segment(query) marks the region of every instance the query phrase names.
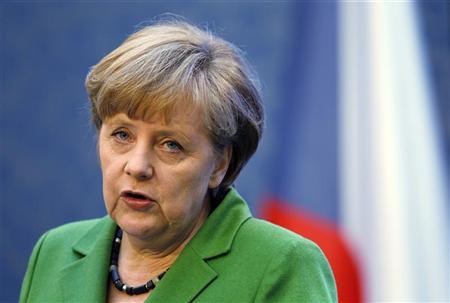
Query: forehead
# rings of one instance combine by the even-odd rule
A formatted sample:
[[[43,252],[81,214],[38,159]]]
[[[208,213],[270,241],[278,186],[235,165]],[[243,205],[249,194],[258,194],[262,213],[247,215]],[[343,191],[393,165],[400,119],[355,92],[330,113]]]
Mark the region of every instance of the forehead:
[[[207,129],[204,127],[202,111],[198,107],[185,103],[180,103],[168,108],[157,111],[150,109],[143,111],[137,111],[132,115],[124,111],[111,115],[104,120],[105,124],[124,123],[138,123],[144,126],[157,126],[174,127],[183,131],[195,131],[201,133],[207,133]]]

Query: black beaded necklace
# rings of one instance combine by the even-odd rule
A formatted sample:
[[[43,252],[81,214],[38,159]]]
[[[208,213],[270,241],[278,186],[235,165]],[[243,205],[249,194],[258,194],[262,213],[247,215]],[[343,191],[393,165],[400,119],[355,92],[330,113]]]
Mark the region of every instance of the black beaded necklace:
[[[152,278],[146,283],[140,286],[134,287],[128,286],[123,283],[120,278],[118,270],[118,260],[122,235],[122,230],[118,227],[116,231],[112,246],[111,258],[110,263],[110,276],[113,283],[118,290],[124,292],[129,295],[137,295],[142,294],[148,292],[153,289],[156,285],[163,277],[166,271],[157,276]]]

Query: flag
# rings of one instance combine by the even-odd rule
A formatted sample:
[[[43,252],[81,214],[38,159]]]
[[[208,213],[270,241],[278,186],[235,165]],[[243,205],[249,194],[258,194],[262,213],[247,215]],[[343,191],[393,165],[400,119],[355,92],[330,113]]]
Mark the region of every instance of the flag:
[[[262,204],[261,213],[264,217],[316,241],[322,248],[334,270],[341,302],[382,301],[449,301],[449,232],[448,187],[442,143],[439,136],[435,104],[418,20],[417,7],[414,2],[339,2],[333,5],[318,5],[311,9],[314,20],[309,23],[311,43],[300,43],[296,54],[308,60],[297,60],[297,77],[289,81],[298,81],[297,90],[290,97],[298,102],[294,111],[286,114],[288,126],[283,129],[290,144],[278,172],[274,173],[276,186]],[[319,24],[336,22],[336,32]],[[325,201],[326,192],[335,194],[335,201]],[[304,176],[312,177],[318,180],[305,180]],[[310,197],[315,205],[304,201]],[[310,191],[322,191],[318,196]]]

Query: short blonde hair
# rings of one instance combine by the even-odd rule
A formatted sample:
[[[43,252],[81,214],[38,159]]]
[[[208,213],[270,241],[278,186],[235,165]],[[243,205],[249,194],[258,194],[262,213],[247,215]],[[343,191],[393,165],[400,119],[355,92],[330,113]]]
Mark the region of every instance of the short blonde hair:
[[[221,152],[225,146],[232,145],[232,158],[227,172],[218,190],[225,190],[232,184],[243,167],[256,150],[263,131],[264,115],[256,80],[240,50],[231,44],[207,31],[202,30],[184,21],[174,20],[157,23],[143,28],[130,36],[117,48],[103,58],[97,65],[93,66],[87,77],[85,84],[91,101],[92,119],[98,130],[106,118],[122,112],[133,118],[142,118],[149,114],[163,111],[166,116],[178,102],[189,102],[202,109],[204,123],[216,152]]]

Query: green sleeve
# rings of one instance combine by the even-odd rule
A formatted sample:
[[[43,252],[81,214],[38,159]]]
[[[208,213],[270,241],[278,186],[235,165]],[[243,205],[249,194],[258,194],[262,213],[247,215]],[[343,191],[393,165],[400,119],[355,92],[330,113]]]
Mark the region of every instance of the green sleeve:
[[[28,301],[29,300],[28,296],[32,285],[33,277],[35,268],[39,255],[42,245],[48,233],[48,232],[41,236],[36,245],[34,247],[30,258],[29,261],[26,273],[23,281],[20,296],[19,303],[24,303]]]
[[[267,265],[264,276],[259,286],[255,302],[337,302],[337,293],[334,278],[330,267],[324,255],[317,245],[307,240],[293,243],[288,247],[280,250],[278,254],[273,256],[271,262]]]

